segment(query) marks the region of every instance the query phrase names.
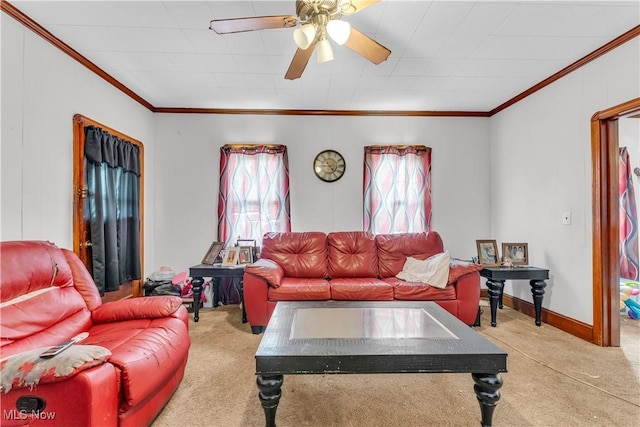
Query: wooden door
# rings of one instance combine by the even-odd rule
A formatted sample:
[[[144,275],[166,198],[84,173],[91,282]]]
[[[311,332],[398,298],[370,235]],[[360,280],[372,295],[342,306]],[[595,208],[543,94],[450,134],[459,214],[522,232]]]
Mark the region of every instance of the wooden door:
[[[93,275],[90,220],[88,203],[86,203],[88,195],[86,180],[84,157],[85,136],[84,127],[91,125],[96,126],[113,135],[137,145],[140,149],[140,178],[139,201],[140,224],[139,225],[140,235],[139,239],[140,245],[139,251],[140,255],[140,271],[143,272],[143,212],[144,167],[143,144],[139,141],[84,116],[76,114],[73,119],[73,133],[74,137],[73,146],[74,157],[73,190],[74,203],[73,210],[74,214],[73,221],[73,239],[74,251],[79,257],[90,273]],[[142,280],[135,280],[122,283],[118,291],[106,292],[102,299],[105,302],[138,296],[142,296]]]

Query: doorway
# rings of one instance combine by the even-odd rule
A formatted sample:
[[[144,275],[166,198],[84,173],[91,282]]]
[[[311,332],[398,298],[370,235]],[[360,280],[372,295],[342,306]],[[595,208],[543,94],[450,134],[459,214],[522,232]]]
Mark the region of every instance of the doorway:
[[[618,119],[629,117],[640,118],[640,97],[594,114],[591,120],[592,178],[593,253],[592,257],[593,273],[593,333],[592,342],[601,346],[620,346],[619,274],[619,212],[617,183],[618,179],[618,151],[619,147],[618,130]]]
[[[141,273],[143,269],[143,229],[144,171],[144,148],[141,142],[77,113],[73,118],[74,151],[73,192],[74,197],[73,238],[74,250],[91,275],[102,295],[102,303],[142,295]]]

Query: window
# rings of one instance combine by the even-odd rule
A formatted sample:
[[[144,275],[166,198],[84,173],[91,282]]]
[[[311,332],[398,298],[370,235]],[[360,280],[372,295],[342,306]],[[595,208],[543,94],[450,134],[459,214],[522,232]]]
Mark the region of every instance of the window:
[[[288,159],[286,145],[226,145],[221,147],[220,166],[220,186],[218,208],[218,240],[225,242],[225,246],[231,246],[238,238],[255,240],[259,245],[265,233],[290,231],[290,217]]]
[[[431,221],[431,184],[430,180],[431,160],[431,149],[424,146],[366,146],[365,150],[364,169],[364,230],[375,234],[392,233],[420,232],[429,230]]]

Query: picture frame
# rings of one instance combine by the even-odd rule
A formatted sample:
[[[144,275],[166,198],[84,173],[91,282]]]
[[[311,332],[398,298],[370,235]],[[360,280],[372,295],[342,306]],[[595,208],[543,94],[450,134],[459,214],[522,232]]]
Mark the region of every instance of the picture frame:
[[[251,246],[255,247],[256,245],[256,240],[252,239],[242,239],[238,238],[236,242],[236,246]]]
[[[489,240],[476,240],[477,249],[478,255],[478,261],[480,265],[487,266],[500,266],[500,257],[498,252],[498,248],[496,240],[487,239]]]
[[[202,259],[201,264],[212,265],[214,264],[223,247],[224,247],[224,242],[213,241],[208,250]]]
[[[225,254],[221,264],[224,266],[230,266],[235,265],[238,263],[239,247],[230,247],[225,250]]]
[[[502,256],[507,258],[514,265],[528,265],[528,243],[502,243]]]
[[[254,262],[253,251],[253,247],[251,246],[240,246],[238,252],[238,264],[250,264]]]

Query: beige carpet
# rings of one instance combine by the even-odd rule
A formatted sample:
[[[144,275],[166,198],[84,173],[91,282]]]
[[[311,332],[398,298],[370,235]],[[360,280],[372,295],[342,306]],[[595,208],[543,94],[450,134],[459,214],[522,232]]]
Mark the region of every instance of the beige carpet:
[[[508,353],[508,372],[503,374],[504,386],[493,418],[495,426],[636,426],[640,417],[640,389],[638,352],[626,350],[640,347],[640,321],[622,319],[626,349],[597,347],[548,325],[535,327],[533,319],[506,307],[498,313],[498,327],[489,327],[489,307],[483,312],[482,327],[474,328]],[[387,374],[383,375],[309,375],[285,376],[276,422],[279,427],[298,426],[480,426],[480,412],[470,374]],[[262,335],[250,334],[250,326],[240,322],[241,312],[237,305],[201,310],[199,322],[189,325],[192,344],[184,381],[154,423],[153,427],[174,426],[265,426],[264,414],[257,396],[254,355]]]

